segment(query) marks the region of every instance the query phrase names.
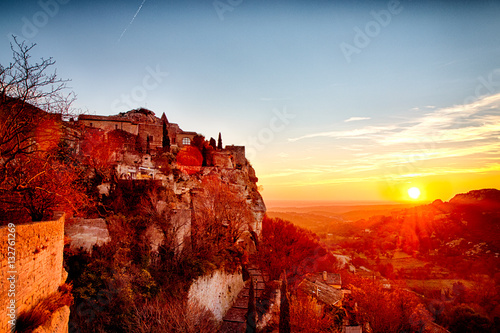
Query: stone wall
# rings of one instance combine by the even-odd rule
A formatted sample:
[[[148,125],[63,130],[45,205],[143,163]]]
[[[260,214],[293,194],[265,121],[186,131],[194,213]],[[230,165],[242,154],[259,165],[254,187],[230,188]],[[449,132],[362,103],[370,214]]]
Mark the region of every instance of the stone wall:
[[[209,309],[218,321],[222,321],[223,317],[230,308],[236,299],[239,293],[244,288],[244,282],[242,276],[241,271],[231,274],[225,272],[220,270],[216,270],[212,274],[201,277],[194,281],[189,290],[188,295],[188,304],[191,305],[196,303]]]
[[[225,150],[230,152],[232,155],[234,160],[234,164],[237,166],[242,166],[246,164],[245,147],[246,146],[225,145]]]
[[[163,141],[163,126],[160,124],[143,124],[139,124],[139,129],[138,134],[143,144],[143,150],[146,150],[147,139],[148,135],[152,139],[149,144],[150,150],[154,150],[158,147],[162,147]]]
[[[19,225],[12,224],[0,227],[0,332],[8,332],[10,328],[8,306],[12,304],[17,314],[30,308],[44,298],[57,291],[58,287],[65,282],[67,274],[63,268],[64,226],[64,215],[60,215],[57,220],[31,223]],[[15,242],[7,243],[11,237],[15,228]],[[13,262],[10,258],[16,258]]]
[[[105,131],[111,131],[116,129],[123,130],[132,134],[137,135],[139,132],[139,128],[138,124],[135,124],[128,120],[115,120],[110,117],[86,115],[79,116],[79,123],[89,127],[99,128]]]
[[[218,168],[223,168],[230,169],[234,168],[231,158],[231,154],[230,152],[222,151],[216,151],[218,152],[214,152],[212,156],[213,160],[213,165]]]
[[[282,281],[277,281],[276,285],[277,287],[272,294],[270,300],[268,300],[269,308],[265,313],[259,314],[259,316],[257,324],[257,328],[259,331],[264,329],[268,325],[272,325],[273,323],[277,326],[279,323],[281,292],[280,288]]]

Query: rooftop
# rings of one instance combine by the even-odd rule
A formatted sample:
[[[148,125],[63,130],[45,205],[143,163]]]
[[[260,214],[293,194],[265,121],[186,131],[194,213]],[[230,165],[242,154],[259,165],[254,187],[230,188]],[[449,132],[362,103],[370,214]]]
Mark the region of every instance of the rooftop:
[[[318,281],[324,283],[328,285],[341,285],[341,278],[340,274],[336,273],[324,272],[319,272],[315,273],[307,274],[306,278],[312,282],[314,282]]]
[[[299,290],[311,296],[313,296],[323,303],[330,305],[334,305],[341,301],[343,297],[343,292],[339,290],[320,281],[312,282],[305,278],[298,286]]]

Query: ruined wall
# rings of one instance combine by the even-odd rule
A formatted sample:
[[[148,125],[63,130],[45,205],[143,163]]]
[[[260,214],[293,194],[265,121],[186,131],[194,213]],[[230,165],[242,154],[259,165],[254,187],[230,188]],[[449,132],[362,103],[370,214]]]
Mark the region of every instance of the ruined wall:
[[[212,155],[213,160],[213,164],[215,167],[222,168],[231,169],[234,167],[231,159],[231,155],[230,152],[218,151],[219,152],[214,152]]]
[[[245,147],[245,146],[226,145],[224,149],[230,152],[233,157],[234,161],[235,166],[242,166],[246,164]]]
[[[171,146],[177,144],[176,137],[177,139],[177,134],[181,132],[181,130],[178,124],[168,123],[167,126],[168,135],[170,139],[170,142]],[[163,127],[162,128],[163,130]]]
[[[163,126],[160,124],[139,124],[139,129],[138,134],[143,144],[143,150],[146,150],[147,136],[152,137],[152,141],[150,141],[150,149],[152,150],[158,147],[162,147],[163,141]]]
[[[139,131],[138,123],[137,125],[129,121],[117,120],[115,121],[111,119],[98,119],[97,117],[93,118],[90,116],[85,117],[81,116],[78,122],[86,126],[102,129],[106,131],[111,131],[117,129],[119,129],[135,135],[137,135]]]
[[[10,328],[8,313],[10,305],[18,314],[22,311],[28,309],[50,294],[54,293],[65,280],[67,275],[63,267],[64,227],[64,214],[56,220],[30,223],[21,225],[12,224],[0,227],[0,332],[7,332]],[[15,242],[8,243],[9,238],[11,241],[15,230]],[[14,261],[8,258],[16,258]]]
[[[212,312],[217,320],[221,321],[226,313],[231,307],[233,303],[244,286],[244,282],[242,276],[241,271],[231,274],[225,272],[220,270],[217,270],[209,275],[203,276],[194,281],[189,290],[188,295],[188,305],[194,304],[196,303],[202,306],[204,306]]]

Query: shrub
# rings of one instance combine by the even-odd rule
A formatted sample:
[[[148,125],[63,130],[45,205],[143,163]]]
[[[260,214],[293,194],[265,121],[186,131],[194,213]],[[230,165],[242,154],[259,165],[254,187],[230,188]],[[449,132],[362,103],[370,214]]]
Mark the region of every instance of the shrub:
[[[217,332],[217,325],[215,319],[210,311],[197,305],[193,305],[189,306],[184,302],[177,299],[158,297],[155,300],[146,302],[141,306],[135,306],[133,312],[133,323],[127,332],[136,333],[145,333],[150,332],[165,333],[182,332],[186,333],[209,332]]]
[[[182,171],[190,175],[195,173],[199,171],[203,163],[203,157],[200,151],[197,147],[193,146],[186,146],[181,149],[177,155],[177,163]]]
[[[71,306],[73,303],[73,298],[71,292],[72,286],[68,284],[61,285],[58,291],[39,302],[33,307],[30,310],[22,312],[19,316],[16,322],[15,331],[17,333],[25,333],[32,332],[33,330],[47,322],[50,318],[53,312],[64,306]]]

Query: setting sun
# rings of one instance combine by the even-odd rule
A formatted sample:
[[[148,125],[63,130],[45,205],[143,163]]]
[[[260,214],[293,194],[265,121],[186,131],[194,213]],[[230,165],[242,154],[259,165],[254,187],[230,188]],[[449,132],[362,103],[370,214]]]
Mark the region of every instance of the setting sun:
[[[417,187],[413,187],[409,189],[408,190],[408,195],[413,199],[417,199],[419,198],[421,193],[419,189]]]

